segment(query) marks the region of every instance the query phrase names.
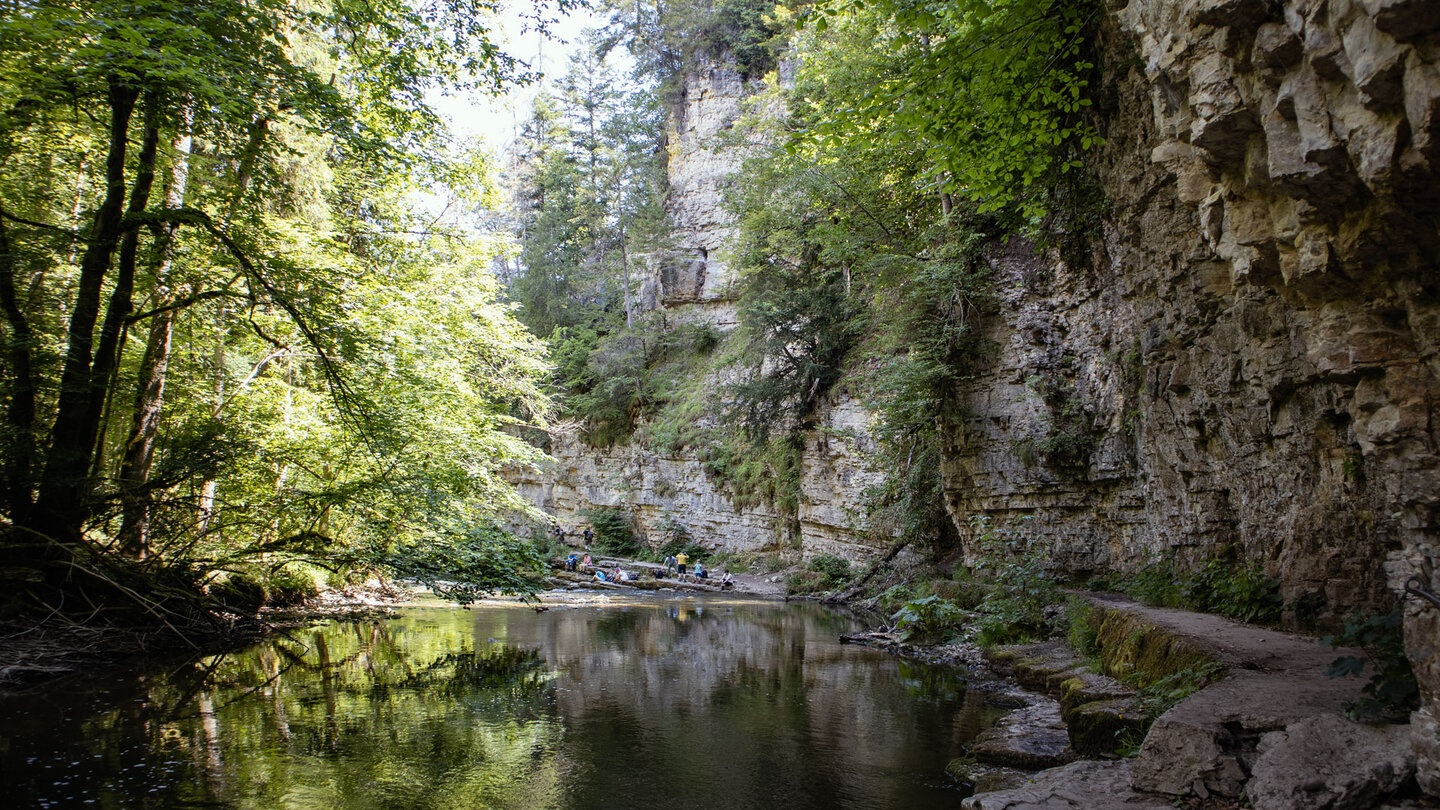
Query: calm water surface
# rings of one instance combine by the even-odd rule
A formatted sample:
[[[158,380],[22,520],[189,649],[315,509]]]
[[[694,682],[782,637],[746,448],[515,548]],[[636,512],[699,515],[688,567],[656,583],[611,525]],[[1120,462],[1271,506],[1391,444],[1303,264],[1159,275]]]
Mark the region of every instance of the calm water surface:
[[[716,598],[592,597],[541,614],[522,606],[407,609],[391,619],[320,624],[233,654],[89,680],[75,679],[0,703],[0,792],[9,807],[442,808],[952,808],[962,797],[942,771],[993,713],[951,673],[838,642],[856,623],[821,606]]]

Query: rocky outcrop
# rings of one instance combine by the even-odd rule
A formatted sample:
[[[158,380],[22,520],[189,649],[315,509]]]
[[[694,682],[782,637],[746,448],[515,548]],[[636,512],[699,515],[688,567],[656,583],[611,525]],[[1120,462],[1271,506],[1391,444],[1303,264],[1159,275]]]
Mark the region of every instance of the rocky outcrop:
[[[998,349],[994,366],[963,397],[968,420],[948,438],[947,501],[962,534],[969,514],[1034,514],[1028,527],[1047,538],[1056,564],[1073,571],[1129,569],[1164,551],[1195,562],[1225,551],[1282,579],[1286,599],[1332,617],[1358,606],[1381,607],[1412,573],[1434,586],[1440,494],[1440,353],[1440,318],[1434,266],[1440,254],[1440,38],[1440,6],[1417,0],[1111,0],[1102,38],[1107,64],[1098,94],[1108,141],[1092,164],[1113,205],[1088,256],[1040,255],[1013,243],[991,258],[1006,301],[989,334]],[[1439,745],[1418,730],[1435,727],[1440,696],[1440,611],[1420,603],[1407,608],[1406,644],[1421,679],[1425,708],[1413,725],[1423,785],[1440,792]]]
[[[633,516],[640,533],[658,544],[678,524],[696,542],[718,550],[738,552],[786,550],[807,555],[829,553],[853,560],[867,559],[879,553],[860,527],[862,518],[856,511],[865,488],[877,484],[881,477],[869,462],[868,411],[845,399],[825,408],[815,429],[807,432],[801,455],[800,499],[794,514],[779,514],[773,505],[737,500],[705,467],[697,448],[678,455],[665,455],[636,442],[603,449],[587,446],[574,434],[555,437],[551,455],[555,460],[536,470],[514,472],[513,477],[522,496],[559,519],[568,528],[587,522],[582,513],[595,507],[622,506]]]

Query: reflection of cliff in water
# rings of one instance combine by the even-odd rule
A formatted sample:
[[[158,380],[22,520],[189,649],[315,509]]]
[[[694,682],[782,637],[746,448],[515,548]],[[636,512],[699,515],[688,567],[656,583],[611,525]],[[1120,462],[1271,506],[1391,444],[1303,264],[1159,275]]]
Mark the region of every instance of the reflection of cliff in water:
[[[900,661],[878,652],[839,645],[837,636],[853,628],[845,619],[819,606],[736,602],[679,602],[611,608],[584,607],[541,614],[514,612],[477,614],[476,634],[534,646],[557,674],[557,709],[567,724],[566,749],[574,807],[609,806],[602,795],[587,795],[586,785],[596,784],[595,792],[620,789],[611,774],[658,772],[684,783],[687,795],[702,806],[877,806],[912,806],[900,786],[940,780],[945,761],[979,730],[955,725],[964,689],[951,671]],[[797,781],[795,763],[800,763],[807,779]],[[911,780],[893,778],[910,772]]]
[[[543,808],[920,808],[953,806],[959,794],[944,781],[943,766],[979,728],[960,706],[984,707],[948,672],[837,642],[853,623],[818,605],[640,597],[537,614],[527,607],[482,606],[472,611],[415,609],[382,621],[339,623],[303,630],[235,654],[183,662],[148,672],[57,684],[38,698],[0,699],[0,792],[18,806],[62,806],[95,798],[100,806],[272,808],[432,807]]]

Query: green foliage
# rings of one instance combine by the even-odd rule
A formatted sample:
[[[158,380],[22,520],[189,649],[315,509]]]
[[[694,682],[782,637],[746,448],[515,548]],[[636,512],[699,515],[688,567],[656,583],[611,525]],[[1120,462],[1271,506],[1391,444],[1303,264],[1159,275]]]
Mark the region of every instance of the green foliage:
[[[1223,667],[1216,663],[1210,663],[1198,668],[1175,673],[1143,685],[1139,688],[1139,700],[1146,717],[1152,721],[1191,695],[1218,679],[1223,673]]]
[[[266,598],[265,586],[258,576],[247,573],[231,571],[224,574],[210,584],[207,589],[210,596],[222,605],[240,612],[253,614],[265,604]]]
[[[537,572],[546,566],[531,543],[493,524],[481,524],[464,531],[440,535],[421,542],[411,540],[370,550],[369,564],[390,571],[396,578],[413,580],[432,589],[439,596],[466,605],[495,592],[506,592],[529,596],[538,586]]]
[[[967,196],[985,211],[1009,208],[1034,221],[1053,206],[1052,193],[1079,172],[1081,153],[1100,141],[1095,128],[1084,116],[1093,63],[1086,50],[1087,30],[1099,10],[1097,3],[1051,0],[962,0],[938,6],[899,0],[882,0],[866,4],[819,4],[815,23],[800,41],[800,75],[851,101],[845,105],[817,104],[796,137],[797,143],[853,138],[875,143],[878,148],[916,145],[923,153],[927,177],[943,191]]]
[[[1159,557],[1138,571],[1125,577],[1115,585],[1119,590],[1144,603],[1166,607],[1173,607],[1219,614],[1251,623],[1276,624],[1280,621],[1284,605],[1277,579],[1268,576],[1258,569],[1238,566],[1223,552],[1193,571],[1180,572],[1169,556]]]
[[[266,580],[267,603],[272,606],[292,606],[301,605],[319,595],[319,589],[313,573],[298,566],[287,566],[270,572]]]
[[[1419,688],[1411,663],[1405,652],[1403,607],[1398,605],[1386,615],[1371,615],[1358,610],[1346,618],[1342,631],[1325,637],[1321,642],[1331,647],[1356,646],[1362,648],[1368,658],[1350,655],[1337,658],[1326,674],[1332,677],[1362,676],[1367,663],[1373,664],[1372,672],[1359,700],[1347,706],[1347,713],[1356,719],[1386,717],[1402,721],[1419,705]]]
[[[332,568],[421,564],[439,580],[452,550],[450,578],[478,588],[530,586],[502,541],[473,536],[496,512],[528,508],[498,471],[539,457],[513,434],[546,421],[543,348],[515,320],[488,268],[504,248],[414,207],[421,185],[469,204],[494,203],[490,164],[479,151],[450,149],[439,117],[426,101],[434,84],[495,89],[529,74],[488,39],[488,0],[306,4],[271,0],[63,2],[18,5],[0,24],[0,105],[10,111],[0,123],[0,296],[6,299],[0,393],[5,400],[3,485],[7,556],[15,536],[51,537],[43,565],[90,553],[112,555],[164,588],[163,570],[270,571],[277,595],[308,590],[285,570],[308,559]],[[112,597],[148,607],[142,582],[105,594],[94,580],[96,604]],[[67,589],[84,589],[66,575],[35,592],[42,611]],[[489,549],[502,556],[487,568],[477,557]]]
[[[1015,519],[994,527],[988,516],[976,515],[969,520],[981,553],[975,566],[976,572],[983,572],[992,587],[978,608],[981,615],[976,624],[979,641],[986,646],[1032,640],[1048,633],[1044,609],[1061,601],[1061,590],[1054,576],[1045,569],[1040,548],[1023,532],[1025,518]]]
[[[807,566],[810,570],[818,572],[825,576],[834,585],[844,584],[853,577],[849,560],[827,553],[823,553],[813,557],[808,561]]]
[[[786,576],[785,582],[789,593],[793,595],[813,594],[830,592],[849,581],[853,576],[849,561],[832,554],[825,553],[812,557],[807,563],[804,571],[793,572]]]
[[[1071,649],[1087,661],[1093,662],[1098,660],[1100,649],[1093,605],[1087,600],[1073,596],[1066,599],[1065,606],[1066,639]]]
[[[1236,568],[1234,564],[1218,559],[1213,559],[1182,581],[1181,586],[1184,601],[1202,611],[1215,613],[1248,622],[1264,624],[1275,624],[1279,622],[1283,607],[1279,581],[1254,568]]]
[[[740,73],[743,81],[758,78],[774,68],[788,28],[782,21],[787,13],[771,0],[719,0],[712,2],[685,0],[651,6],[609,0],[604,4],[611,15],[605,30],[605,48],[623,44],[635,59],[638,73],[660,78],[662,89],[668,94],[677,92],[681,70],[699,60],[730,61]]]
[[[936,595],[932,595],[907,602],[891,616],[904,640],[919,644],[935,643],[956,632],[968,614],[953,603]]]
[[[614,507],[599,507],[583,510],[582,513],[595,532],[594,548],[602,553],[626,556],[635,556],[643,550],[636,535],[633,518],[628,508],[621,506]]]
[[[1074,356],[1067,354],[1062,357],[1062,371],[1033,375],[1027,381],[1027,389],[1044,405],[1043,420],[1044,430],[1042,435],[1022,438],[1015,442],[1015,449],[1026,464],[1033,464],[1041,460],[1057,466],[1083,467],[1088,464],[1094,441],[1090,428],[1087,410],[1076,381],[1066,379],[1062,374],[1074,375]]]

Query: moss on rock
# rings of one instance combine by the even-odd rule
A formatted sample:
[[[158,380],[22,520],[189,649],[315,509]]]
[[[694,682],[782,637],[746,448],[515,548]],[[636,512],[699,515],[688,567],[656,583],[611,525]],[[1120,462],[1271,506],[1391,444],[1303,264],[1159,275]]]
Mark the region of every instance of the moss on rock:
[[[1114,754],[1131,738],[1143,735],[1148,727],[1148,721],[1138,701],[1133,698],[1119,698],[1082,704],[1066,715],[1066,720],[1071,746],[1079,756],[1102,756]]]
[[[1137,614],[1119,610],[1103,610],[1098,633],[1101,666],[1105,674],[1143,686],[1180,673],[1196,671],[1214,663],[1212,657],[1184,638],[1147,622]]]

